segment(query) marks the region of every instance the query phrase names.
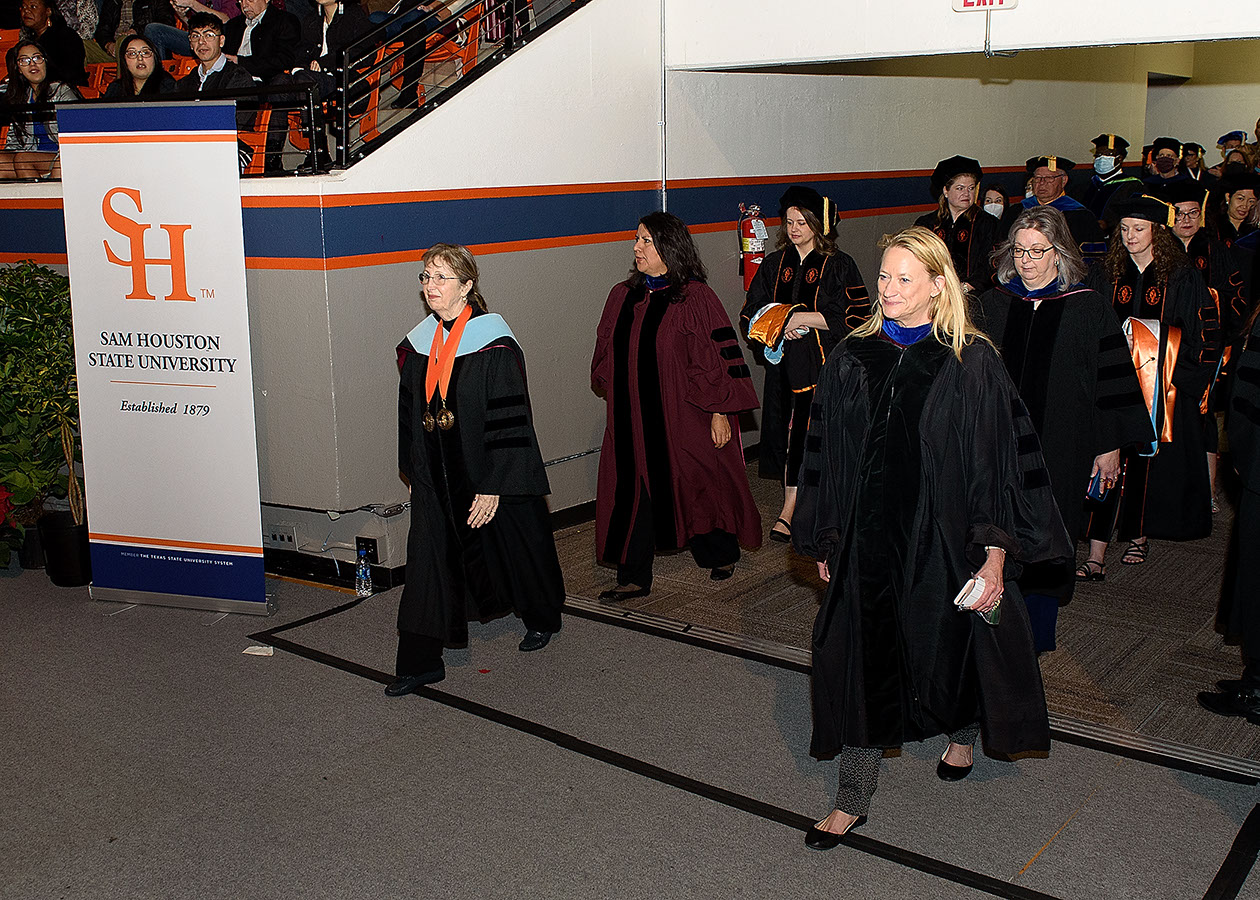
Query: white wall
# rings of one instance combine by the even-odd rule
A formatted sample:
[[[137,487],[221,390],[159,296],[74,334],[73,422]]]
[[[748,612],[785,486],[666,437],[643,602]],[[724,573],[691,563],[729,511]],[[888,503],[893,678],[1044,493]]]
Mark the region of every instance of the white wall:
[[[1216,139],[1227,132],[1240,129],[1254,136],[1255,123],[1260,114],[1260,91],[1256,88],[1260,75],[1260,41],[1201,44],[1195,46],[1192,66],[1185,84],[1152,86],[1148,92],[1146,110],[1146,142],[1165,135],[1196,141],[1206,146],[1209,165],[1220,160],[1214,146]]]
[[[1143,133],[1147,68],[1134,49],[1039,51],[1011,59],[987,59],[978,55],[862,65],[865,76],[672,71],[668,81],[668,179],[933,168],[937,161],[957,153],[978,158],[983,165],[1018,165],[1033,154],[1054,153],[1079,161],[1089,160],[1090,139],[1101,132],[1119,133],[1134,141]]]
[[[666,0],[666,63],[674,68],[721,68],[829,60],[865,59],[983,50],[985,13],[953,13],[950,0],[786,0],[770,6],[762,0]],[[1217,0],[1188,4],[1181,0],[1023,0],[1016,9],[992,13],[992,43],[994,50],[1190,41],[1260,36],[1260,3]]]

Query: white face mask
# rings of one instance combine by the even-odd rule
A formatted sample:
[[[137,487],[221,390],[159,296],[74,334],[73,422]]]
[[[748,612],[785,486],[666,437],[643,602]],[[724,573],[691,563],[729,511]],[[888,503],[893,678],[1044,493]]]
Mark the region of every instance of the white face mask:
[[[1116,158],[1109,155],[1102,155],[1095,158],[1093,165],[1095,172],[1101,176],[1106,175],[1113,171],[1116,166]]]
[[[995,217],[1000,218],[1005,211],[1005,204],[999,201],[998,202],[988,203],[984,205],[984,210]]]

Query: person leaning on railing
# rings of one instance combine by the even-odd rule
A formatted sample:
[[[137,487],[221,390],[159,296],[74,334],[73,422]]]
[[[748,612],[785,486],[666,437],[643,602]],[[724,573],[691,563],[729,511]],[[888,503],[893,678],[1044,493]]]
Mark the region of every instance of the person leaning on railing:
[[[35,110],[24,108],[36,104],[48,104],[82,99],[73,87],[48,77],[48,60],[40,44],[31,40],[22,40],[7,53],[8,76],[0,102],[5,106],[4,117],[8,122],[9,129],[4,148],[0,153],[0,179],[60,177],[58,135],[55,112],[51,107]]]
[[[109,99],[124,99],[130,97],[177,93],[179,89],[177,82],[162,66],[156,49],[150,41],[142,35],[131,34],[119,41],[117,49],[117,78],[107,86],[103,96]]]

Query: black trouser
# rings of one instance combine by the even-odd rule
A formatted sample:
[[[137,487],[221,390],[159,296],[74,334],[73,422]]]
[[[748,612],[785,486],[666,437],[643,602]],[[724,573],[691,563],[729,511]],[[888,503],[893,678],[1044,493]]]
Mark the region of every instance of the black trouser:
[[[618,585],[635,585],[646,589],[651,587],[655,545],[652,523],[652,512],[645,491],[627,540],[625,562],[618,564]],[[687,543],[698,567],[711,569],[734,565],[740,559],[740,549],[735,534],[718,529],[707,533],[693,536]]]

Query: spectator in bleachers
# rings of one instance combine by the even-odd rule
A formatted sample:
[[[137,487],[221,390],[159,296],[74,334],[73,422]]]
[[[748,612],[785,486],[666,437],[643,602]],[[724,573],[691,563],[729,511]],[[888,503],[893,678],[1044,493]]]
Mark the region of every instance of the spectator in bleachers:
[[[167,23],[164,18],[156,18],[143,29],[145,34],[156,46],[162,59],[169,59],[173,56],[196,56],[190,45],[187,30],[175,27],[175,16],[187,26],[191,16],[201,13],[211,14],[224,23],[241,14],[238,0],[209,0],[208,4],[196,0],[184,0],[180,2],[173,0],[152,0],[152,2],[167,6],[171,11],[172,21]]]
[[[65,22],[50,0],[22,0],[20,11],[22,23],[21,36],[24,40],[37,41],[42,48],[50,81],[79,86],[88,84],[88,76],[84,66],[85,52],[83,41]]]
[[[301,38],[301,24],[297,17],[281,9],[269,6],[267,0],[241,0],[242,14],[224,23],[225,46],[224,52],[228,59],[248,71],[255,81],[265,84],[296,65]]]
[[[199,63],[193,71],[179,80],[178,85],[181,93],[190,94],[210,95],[217,92],[247,90],[255,87],[255,82],[246,70],[230,61],[223,52],[225,37],[223,33],[224,23],[217,17],[209,13],[196,13],[189,17],[189,40]],[[241,108],[242,104],[238,99],[237,128],[244,130],[253,127],[254,111]],[[242,172],[252,159],[252,150],[238,139],[238,154]]]
[[[0,179],[60,177],[58,134],[55,113],[52,109],[36,111],[20,109],[31,104],[67,102],[81,99],[74,88],[49,76],[48,60],[41,45],[32,40],[22,40],[8,52],[6,60],[9,73],[2,98],[3,105],[9,108],[9,130],[4,149],[0,154]]]
[[[118,42],[130,34],[145,34],[146,27],[152,23],[162,24],[174,28],[175,16],[168,0],[103,0],[97,27],[93,42],[111,57],[116,56]],[[180,31],[186,47],[187,43],[187,32]]]
[[[349,44],[372,27],[358,0],[319,0],[321,16],[303,19],[297,67],[274,78],[271,85],[315,86],[320,101],[327,99],[336,91],[339,73],[344,64],[344,51]],[[324,136],[321,123],[317,121],[316,137],[320,144],[317,150],[313,148],[306,166],[327,165],[331,160],[323,144]],[[278,153],[283,145],[286,131],[274,130],[268,134],[267,149],[269,154]],[[299,102],[305,99],[305,94],[285,95],[284,100]],[[316,114],[319,118],[321,104],[317,104]]]
[[[99,9],[96,0],[54,0],[57,8],[69,28],[76,33],[84,43],[86,55],[88,46],[91,42],[98,23],[99,15]],[[88,59],[88,62],[109,62],[108,58]]]
[[[457,33],[457,20],[453,20],[445,2],[441,0],[424,0],[407,12],[400,15],[387,26],[385,32],[386,42],[401,36],[405,43],[403,66],[404,85],[390,105],[394,108],[418,108],[418,83],[421,77],[429,36],[441,31],[448,37],[454,37]],[[369,21],[378,24],[385,21],[405,4],[399,3],[389,12],[374,12],[369,15]]]
[[[117,78],[107,86],[103,96],[110,99],[124,99],[129,97],[176,93],[179,89],[176,80],[162,66],[155,47],[143,35],[131,34],[119,42],[117,49]]]

